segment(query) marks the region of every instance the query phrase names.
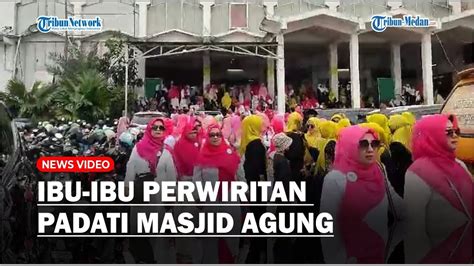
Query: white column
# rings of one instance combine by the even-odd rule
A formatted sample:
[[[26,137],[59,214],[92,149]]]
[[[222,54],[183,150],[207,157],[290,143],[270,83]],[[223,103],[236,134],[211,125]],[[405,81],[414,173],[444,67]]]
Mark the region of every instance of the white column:
[[[203,89],[206,88],[207,85],[210,85],[211,81],[211,69],[210,56],[210,52],[208,51],[204,51],[203,56],[203,85],[202,83]]]
[[[147,22],[148,4],[149,6],[151,2],[149,1],[139,1],[141,2],[136,2],[136,5],[138,5],[138,19],[139,17],[138,24],[138,31],[139,37],[146,37],[147,35]]]
[[[137,77],[143,80],[143,86],[135,88],[135,91],[138,96],[145,96],[145,82],[146,74],[145,76],[146,63],[146,59],[142,57],[143,53],[139,49],[135,49],[135,57],[137,57]]]
[[[423,95],[425,104],[434,104],[433,89],[433,84],[432,61],[432,50],[431,37],[431,33],[424,33],[422,37],[421,51],[422,61],[422,65],[423,87]]]
[[[85,2],[71,2],[71,3],[73,6],[73,16],[75,17],[82,18],[82,12],[83,6],[87,3]],[[78,36],[84,35],[84,32],[80,31],[81,32],[73,32],[72,35],[80,35]],[[79,42],[79,46],[80,44],[80,40],[78,40]]]
[[[458,14],[462,12],[462,5],[461,0],[449,0],[448,3],[449,6],[451,6],[452,12],[452,14]]]
[[[399,0],[389,0],[388,2],[387,0],[387,5],[391,10],[395,10],[401,8],[403,4],[403,2]]]
[[[329,57],[330,83],[330,87],[332,91],[336,98],[337,99],[339,98],[338,93],[338,44],[336,43],[331,43],[329,47]]]
[[[71,2],[71,3],[73,6],[73,12],[74,16],[79,16],[79,18],[82,14],[82,7],[87,3],[85,2]]]
[[[337,9],[340,5],[340,1],[338,0],[326,0],[325,3],[325,4],[330,10],[338,12],[337,11]]]
[[[277,50],[277,57],[278,55],[277,64],[277,108],[279,114],[284,114],[285,112],[285,97],[286,99],[285,90],[285,67],[284,44],[284,37],[283,33],[279,33],[276,38],[278,43]]]
[[[402,82],[401,61],[400,44],[396,43],[391,45],[391,69],[392,77],[394,80],[394,84],[395,88],[394,89],[395,94],[399,94],[401,95]]]
[[[270,95],[274,100],[275,92],[275,60],[271,58],[268,58],[267,61],[267,88]]]
[[[211,36],[211,8],[214,4],[214,0],[203,0],[205,1],[201,1],[200,4],[203,8],[203,24],[202,35],[205,36]]]
[[[352,108],[360,108],[361,104],[360,97],[360,86],[359,63],[359,46],[358,33],[353,33],[355,34],[351,34],[349,48],[350,46],[350,70],[351,84],[351,88]]]
[[[269,17],[273,17],[275,12],[275,8],[278,4],[278,2],[276,1],[265,1],[263,4],[265,8],[266,16]]]

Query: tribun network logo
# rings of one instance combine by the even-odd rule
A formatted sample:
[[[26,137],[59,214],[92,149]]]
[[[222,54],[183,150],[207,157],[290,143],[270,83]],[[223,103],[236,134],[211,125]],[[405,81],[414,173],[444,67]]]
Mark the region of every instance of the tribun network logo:
[[[102,30],[103,21],[100,17],[96,17],[93,19],[83,19],[71,17],[64,19],[59,18],[56,16],[41,16],[37,18],[37,27],[39,31],[43,33],[47,33],[51,31],[98,31]]]
[[[395,18],[391,16],[379,15],[375,15],[371,17],[371,25],[372,29],[376,32],[383,32],[386,28],[395,27],[393,28],[400,27],[413,27],[424,28],[434,26],[438,23],[436,22],[424,17],[407,15],[403,16],[403,18]]]

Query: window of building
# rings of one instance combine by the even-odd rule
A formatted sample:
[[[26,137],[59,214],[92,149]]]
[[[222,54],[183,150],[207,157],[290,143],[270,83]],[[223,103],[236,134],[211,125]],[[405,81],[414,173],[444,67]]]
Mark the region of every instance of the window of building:
[[[248,27],[248,7],[246,3],[230,3],[229,10],[229,24],[231,29],[246,28]]]

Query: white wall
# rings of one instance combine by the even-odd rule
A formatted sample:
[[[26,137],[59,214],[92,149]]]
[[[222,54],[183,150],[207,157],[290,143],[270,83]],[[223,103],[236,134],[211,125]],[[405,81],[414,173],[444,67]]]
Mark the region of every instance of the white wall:
[[[13,68],[12,69],[13,63],[14,53],[15,51],[14,46],[3,44],[5,43],[0,43],[0,91],[4,91],[9,79],[10,79],[12,74]]]
[[[64,42],[62,37],[52,34],[45,34],[37,33],[23,39],[20,48],[19,61],[17,75],[18,78],[23,80],[28,89],[31,87],[35,81],[51,82],[53,77],[47,72],[47,66],[53,63],[50,56],[51,53],[64,53]]]

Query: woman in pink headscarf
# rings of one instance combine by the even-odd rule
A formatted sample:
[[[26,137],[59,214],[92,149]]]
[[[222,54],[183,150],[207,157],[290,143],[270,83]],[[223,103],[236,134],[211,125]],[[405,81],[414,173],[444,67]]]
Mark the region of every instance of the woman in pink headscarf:
[[[219,124],[213,124],[208,127],[204,143],[198,156],[194,172],[193,181],[208,182],[224,181],[231,182],[239,180],[244,180],[241,167],[239,167],[240,162],[240,158],[233,147],[229,146],[223,137]],[[195,249],[202,248],[202,255],[200,259],[194,262],[205,264],[230,263],[235,263],[239,249],[239,238],[204,238],[201,245],[196,245]],[[239,234],[240,230],[241,212],[240,207],[222,206],[225,208],[220,208],[216,206],[205,206],[200,212],[216,213],[224,210],[232,216],[235,224],[229,234]],[[218,197],[218,202],[203,202],[205,203],[220,204],[220,191]]]
[[[409,167],[405,177],[404,199],[408,208],[405,248],[407,263],[472,263],[473,259],[472,247],[473,185],[471,176],[463,162],[456,159],[455,151],[460,133],[456,117],[452,115],[439,114],[425,117],[416,123],[413,130],[412,143],[412,155],[414,160],[413,164]]]
[[[232,120],[233,114],[229,111],[227,115],[225,117],[222,122],[222,132],[225,139],[228,140],[230,139],[232,131]]]
[[[201,128],[201,122],[193,117],[188,117],[186,124],[181,133],[174,147],[174,155],[178,176],[178,181],[192,181],[193,177],[193,171],[196,164],[201,146],[200,138]],[[177,263],[191,263],[196,262],[198,255],[195,251],[195,240],[190,238],[177,238],[176,241]],[[191,206],[177,206],[175,209],[176,216],[184,212],[193,214],[194,215],[197,213],[196,208]]]
[[[136,145],[133,149],[128,162],[126,172],[125,181],[134,181],[135,193],[135,198],[140,198],[143,191],[140,191],[140,183],[143,181],[154,181],[158,182],[165,181],[177,181],[177,174],[171,150],[164,142],[166,137],[171,133],[166,127],[165,119],[157,118],[150,121],[148,124],[143,137]],[[151,245],[155,256],[155,261],[162,263],[176,263],[176,258],[169,244],[169,239],[158,238],[148,239],[144,238],[147,242],[140,241],[132,246],[141,249],[147,249],[142,245]],[[152,211],[156,211],[163,214],[166,210],[162,207],[132,207],[130,211],[131,213],[130,217],[137,217],[137,213],[141,212],[148,213]],[[136,233],[135,231],[137,227],[136,219],[131,219],[130,226],[132,233]],[[159,200],[152,199],[153,203],[160,203]]]
[[[231,135],[229,139],[230,144],[237,149],[240,145],[241,135],[241,119],[240,115],[236,114],[234,114],[231,119]]]
[[[119,119],[117,127],[117,133],[116,138],[117,144],[119,143],[120,135],[127,130],[130,124],[130,120],[125,114],[125,110],[123,113],[123,116]]]
[[[279,115],[274,116],[271,121],[271,129],[273,132],[273,136],[277,134],[283,132],[284,132],[285,125],[284,116],[279,114]],[[274,153],[276,150],[274,143],[271,141],[270,147],[267,153],[270,158],[272,158]],[[273,137],[272,136],[272,141],[273,139]]]
[[[386,246],[389,203],[388,196],[394,200],[397,213],[401,213],[402,200],[396,194],[391,187],[389,196],[386,191],[383,171],[376,161],[377,150],[381,143],[377,135],[373,130],[357,126],[351,126],[342,130],[337,141],[333,169],[325,177],[322,191],[320,211],[332,214],[335,222],[334,233],[335,237],[331,239],[321,239],[325,263],[384,263]]]
[[[268,92],[267,88],[264,83],[261,83],[261,84],[258,91],[258,95],[259,99],[261,99],[265,100],[267,98]]]

